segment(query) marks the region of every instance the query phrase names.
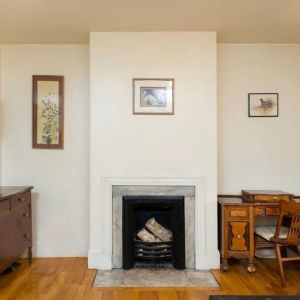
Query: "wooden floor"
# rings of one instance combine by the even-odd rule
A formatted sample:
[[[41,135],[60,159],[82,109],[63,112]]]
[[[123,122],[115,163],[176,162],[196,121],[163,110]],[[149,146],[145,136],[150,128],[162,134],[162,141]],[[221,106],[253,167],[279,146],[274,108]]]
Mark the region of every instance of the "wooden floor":
[[[87,269],[87,260],[84,258],[42,258],[34,260],[32,266],[28,267],[26,260],[21,260],[21,266],[11,273],[6,275],[0,275],[0,300],[9,299],[15,300],[26,299],[41,299],[46,300],[50,299],[61,300],[76,299],[121,300],[191,300],[207,300],[210,294],[244,294],[285,295],[293,295],[300,291],[300,265],[287,264],[286,272],[287,278],[287,289],[281,289],[279,282],[277,263],[273,260],[263,260],[256,262],[257,272],[254,276],[250,276],[245,269],[246,266],[234,263],[228,273],[223,273],[219,270],[214,270],[213,273],[218,281],[222,286],[218,289],[176,288],[162,288],[158,289],[152,288],[143,289],[131,288],[106,289],[92,288],[93,279],[96,271]]]

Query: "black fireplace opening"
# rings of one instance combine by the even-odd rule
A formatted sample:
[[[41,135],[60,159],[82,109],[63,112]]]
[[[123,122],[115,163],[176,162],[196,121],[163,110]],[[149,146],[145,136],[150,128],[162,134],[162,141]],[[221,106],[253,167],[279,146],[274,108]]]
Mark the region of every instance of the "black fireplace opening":
[[[184,205],[184,196],[123,196],[122,199],[122,229],[123,269],[129,269],[135,267],[148,267],[152,268],[169,267],[173,267],[177,269],[185,269],[185,228]],[[166,231],[171,233],[172,238],[169,240],[160,240],[154,233],[155,241],[144,241],[138,238],[138,233],[143,229],[149,230],[145,225],[150,220],[155,220],[155,223],[161,225]]]

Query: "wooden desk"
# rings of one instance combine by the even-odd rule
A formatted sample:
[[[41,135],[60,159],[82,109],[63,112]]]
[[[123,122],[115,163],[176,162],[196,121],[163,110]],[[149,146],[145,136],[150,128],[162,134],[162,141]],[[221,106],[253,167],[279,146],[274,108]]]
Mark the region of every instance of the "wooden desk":
[[[238,259],[243,258],[248,258],[248,264],[247,269],[250,274],[255,273],[254,258],[255,253],[254,232],[254,225],[255,217],[279,216],[279,202],[246,202],[241,199],[243,198],[238,198],[218,197],[218,203],[219,229],[219,250],[221,254],[222,261],[221,266],[222,270],[226,271],[229,270],[228,258],[233,257]]]

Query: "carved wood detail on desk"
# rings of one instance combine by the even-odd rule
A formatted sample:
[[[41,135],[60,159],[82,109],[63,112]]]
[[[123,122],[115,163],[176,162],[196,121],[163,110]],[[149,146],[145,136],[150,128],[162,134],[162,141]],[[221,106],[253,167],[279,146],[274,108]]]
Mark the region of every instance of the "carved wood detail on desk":
[[[231,241],[230,250],[235,250],[239,251],[248,250],[246,246],[246,239],[245,237],[247,222],[229,222],[233,236]]]

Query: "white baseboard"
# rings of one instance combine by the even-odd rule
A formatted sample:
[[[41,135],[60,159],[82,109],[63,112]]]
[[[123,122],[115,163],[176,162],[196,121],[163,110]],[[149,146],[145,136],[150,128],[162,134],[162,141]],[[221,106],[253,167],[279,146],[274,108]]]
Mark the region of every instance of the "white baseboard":
[[[110,255],[102,254],[100,251],[96,250],[89,250],[88,253],[88,268],[91,269],[107,270],[111,270],[112,268],[112,256]]]
[[[35,241],[37,242],[33,242],[33,257],[86,257],[88,253],[89,243],[85,241]]]
[[[194,269],[201,270],[220,269],[220,255],[219,251],[215,251],[213,252],[202,254],[196,254],[195,267],[196,268]]]

